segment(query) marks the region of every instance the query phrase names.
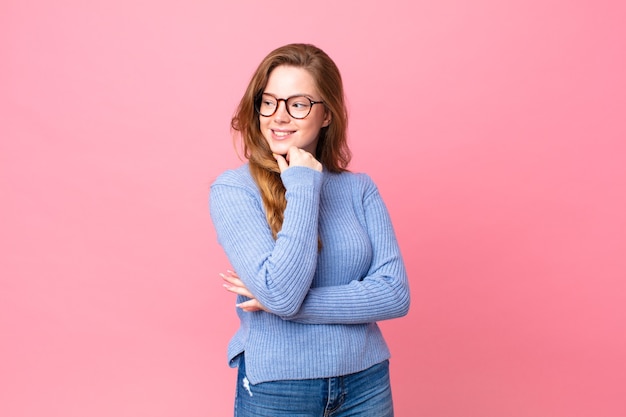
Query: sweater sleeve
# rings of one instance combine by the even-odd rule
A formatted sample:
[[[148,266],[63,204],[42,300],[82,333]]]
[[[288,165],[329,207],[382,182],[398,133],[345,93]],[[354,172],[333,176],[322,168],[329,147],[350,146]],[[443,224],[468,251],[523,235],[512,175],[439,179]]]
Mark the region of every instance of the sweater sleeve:
[[[410,292],[405,267],[387,209],[376,187],[369,177],[366,177],[368,183],[363,202],[366,224],[373,251],[373,259],[367,275],[359,280],[354,280],[345,285],[319,287],[310,289],[299,311],[288,319],[296,322],[310,324],[359,324],[401,317],[408,313],[410,302]]]
[[[234,269],[251,293],[271,312],[280,316],[289,316],[298,311],[304,298],[309,290],[317,265],[318,224],[319,204],[322,174],[314,170],[303,167],[292,167],[282,173],[281,177],[285,186],[287,203],[282,229],[274,240],[267,222],[261,200],[257,190],[231,175],[223,175],[211,186],[210,199],[210,211],[218,239]]]

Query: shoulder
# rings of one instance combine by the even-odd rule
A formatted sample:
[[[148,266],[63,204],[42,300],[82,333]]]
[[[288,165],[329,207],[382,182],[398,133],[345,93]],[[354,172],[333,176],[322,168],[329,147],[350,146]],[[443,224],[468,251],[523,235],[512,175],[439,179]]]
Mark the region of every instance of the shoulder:
[[[357,194],[363,197],[366,197],[372,193],[377,191],[377,187],[372,178],[367,173],[345,171],[341,173],[328,173],[328,181],[336,184],[347,192],[351,192],[353,194]]]
[[[246,163],[237,168],[225,171],[218,176],[213,182],[210,187],[209,196],[209,200],[212,205],[218,205],[224,202],[260,200],[260,194],[256,183],[252,177],[249,169],[249,165]]]
[[[251,176],[248,162],[234,169],[227,170],[222,173],[215,179],[211,185],[211,189],[219,186],[227,186],[245,188],[256,190],[256,184]]]

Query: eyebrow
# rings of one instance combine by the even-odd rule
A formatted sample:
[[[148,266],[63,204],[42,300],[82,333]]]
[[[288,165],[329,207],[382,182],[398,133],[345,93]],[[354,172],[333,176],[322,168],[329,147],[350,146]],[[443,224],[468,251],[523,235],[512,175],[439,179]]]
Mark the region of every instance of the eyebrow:
[[[303,96],[312,99],[315,101],[312,94],[304,93],[296,93],[298,94],[294,94],[284,98],[287,99],[294,97],[301,96]],[[262,94],[267,94],[272,96],[276,98],[282,98],[280,97],[279,97],[275,94],[270,92],[264,91],[263,90]]]

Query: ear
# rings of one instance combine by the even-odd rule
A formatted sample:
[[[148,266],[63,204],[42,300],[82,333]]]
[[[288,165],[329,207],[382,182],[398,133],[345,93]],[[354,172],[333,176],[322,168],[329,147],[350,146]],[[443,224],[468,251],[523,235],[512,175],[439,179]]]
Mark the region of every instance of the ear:
[[[331,113],[326,108],[325,111],[322,127],[327,127],[331,123],[332,117]]]

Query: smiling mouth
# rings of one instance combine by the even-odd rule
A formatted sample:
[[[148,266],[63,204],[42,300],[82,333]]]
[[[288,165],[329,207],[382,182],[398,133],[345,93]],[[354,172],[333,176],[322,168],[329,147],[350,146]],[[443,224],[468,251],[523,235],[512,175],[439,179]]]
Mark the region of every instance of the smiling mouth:
[[[275,136],[280,137],[286,137],[294,133],[296,131],[280,131],[272,130],[272,132]]]

